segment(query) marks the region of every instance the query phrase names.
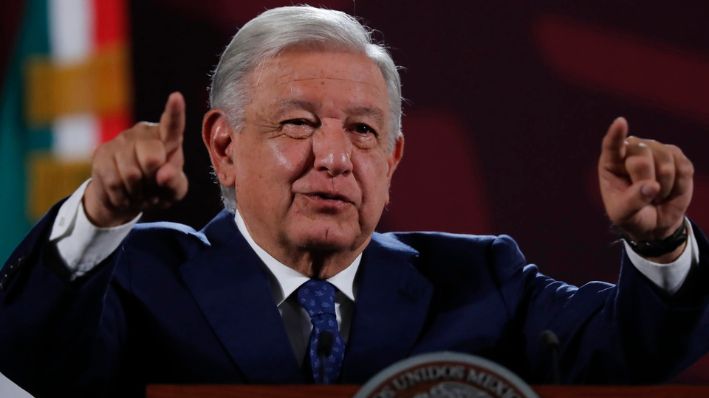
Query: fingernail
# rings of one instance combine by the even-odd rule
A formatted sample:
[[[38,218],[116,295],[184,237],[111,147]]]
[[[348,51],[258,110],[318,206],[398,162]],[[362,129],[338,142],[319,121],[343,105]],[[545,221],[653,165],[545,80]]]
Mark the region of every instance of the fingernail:
[[[643,185],[640,189],[641,194],[647,197],[651,197],[654,196],[653,188],[648,185]]]

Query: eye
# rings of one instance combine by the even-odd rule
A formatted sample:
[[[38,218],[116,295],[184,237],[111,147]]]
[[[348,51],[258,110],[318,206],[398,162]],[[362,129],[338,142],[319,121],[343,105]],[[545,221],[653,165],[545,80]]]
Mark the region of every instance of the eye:
[[[312,135],[314,131],[318,126],[318,122],[305,118],[295,118],[289,119],[280,122],[281,129],[287,136],[295,138],[306,138]]]
[[[298,126],[309,125],[312,123],[308,120],[303,118],[299,118],[297,119],[291,119],[281,122],[281,125],[289,125],[287,124]]]
[[[365,135],[372,134],[373,136],[377,136],[378,135],[375,129],[364,123],[355,123],[352,127],[352,131],[361,135]]]
[[[351,140],[356,146],[360,148],[367,149],[373,148],[377,146],[379,141],[379,135],[377,131],[372,127],[368,124],[360,122],[355,122],[350,124],[348,129],[351,134]]]

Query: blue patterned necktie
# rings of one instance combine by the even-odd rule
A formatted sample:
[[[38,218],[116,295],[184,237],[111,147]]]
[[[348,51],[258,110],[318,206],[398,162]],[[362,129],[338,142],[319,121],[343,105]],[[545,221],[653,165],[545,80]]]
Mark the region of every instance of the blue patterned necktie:
[[[331,284],[325,281],[312,279],[299,287],[297,294],[299,304],[306,310],[310,317],[312,325],[308,353],[312,370],[313,379],[315,383],[329,384],[335,382],[339,375],[343,360],[345,345],[339,331],[335,311],[335,296],[336,288]]]

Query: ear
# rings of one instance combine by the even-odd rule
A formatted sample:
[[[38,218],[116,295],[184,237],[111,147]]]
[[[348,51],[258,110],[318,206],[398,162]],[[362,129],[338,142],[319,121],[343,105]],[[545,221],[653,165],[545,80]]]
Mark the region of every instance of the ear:
[[[404,150],[404,138],[403,133],[399,132],[395,140],[394,148],[392,150],[389,158],[388,159],[388,167],[387,177],[391,180],[392,176],[403,156]]]
[[[235,182],[235,165],[232,157],[233,147],[233,131],[223,111],[219,109],[211,109],[204,115],[202,126],[202,139],[208,151],[214,170],[221,185],[234,187]]]

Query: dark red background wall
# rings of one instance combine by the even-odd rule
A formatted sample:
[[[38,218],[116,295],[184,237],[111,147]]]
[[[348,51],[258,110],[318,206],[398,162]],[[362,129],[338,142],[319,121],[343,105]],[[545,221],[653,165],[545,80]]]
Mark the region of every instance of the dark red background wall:
[[[508,233],[518,240],[530,261],[539,262],[547,273],[578,284],[589,279],[613,280],[617,272],[617,255],[599,197],[594,168],[602,136],[615,115],[627,116],[633,132],[680,145],[697,165],[697,189],[690,215],[709,226],[709,218],[702,206],[709,194],[709,168],[703,152],[709,121],[709,25],[705,21],[709,7],[697,1],[696,6],[668,7],[666,2],[589,2],[540,2],[536,4],[477,1],[456,2],[436,1],[327,1],[323,4],[353,13],[378,31],[377,35],[389,45],[397,63],[405,67],[402,73],[406,101],[404,127],[407,142],[405,159],[394,181],[392,201],[380,229],[432,229],[474,233]],[[198,227],[219,208],[216,189],[208,178],[208,161],[199,136],[202,112],[206,111],[208,76],[220,52],[237,28],[265,8],[287,3],[276,1],[256,2],[210,1],[207,6],[190,0],[154,0],[132,2],[133,56],[137,119],[156,120],[170,90],[183,90],[188,101],[187,166],[193,184],[186,204],[159,216],[181,219]]]
[[[519,242],[529,261],[540,264],[545,273],[576,284],[592,279],[613,281],[617,275],[619,251],[602,208],[596,182],[595,164],[603,134],[615,116],[627,116],[633,133],[677,144],[691,157],[697,170],[695,196],[689,215],[705,227],[709,225],[709,161],[704,153],[709,146],[709,6],[703,1],[668,2],[664,1],[415,1],[333,0],[314,3],[343,10],[362,18],[389,45],[397,63],[404,66],[406,156],[394,182],[391,204],[379,229],[429,229],[473,233],[509,233]],[[190,193],[185,201],[170,211],[146,217],[183,221],[200,228],[220,207],[217,189],[210,181],[208,160],[200,139],[201,116],[207,107],[208,76],[220,52],[238,27],[264,9],[290,2],[252,1],[135,0],[131,2],[131,27],[135,91],[135,118],[156,121],[169,91],[181,90],[188,100],[188,130],[185,144]],[[685,381],[709,381],[709,372],[700,365],[680,378]],[[3,37],[11,37],[11,29],[3,27]]]

